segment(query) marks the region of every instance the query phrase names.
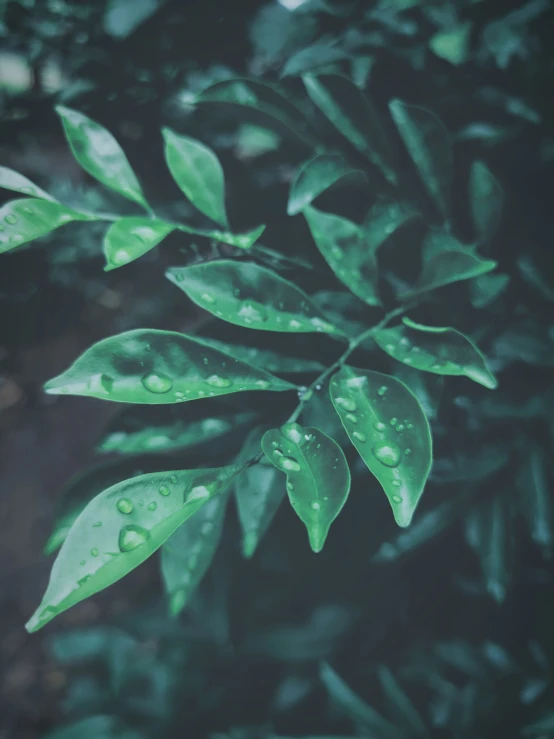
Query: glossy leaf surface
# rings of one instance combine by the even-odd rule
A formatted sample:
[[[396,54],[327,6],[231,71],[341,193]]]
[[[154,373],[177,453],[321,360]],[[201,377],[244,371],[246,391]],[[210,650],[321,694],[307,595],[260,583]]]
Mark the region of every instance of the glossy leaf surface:
[[[431,112],[423,108],[405,103],[395,98],[389,105],[390,112],[402,139],[416,167],[421,178],[434,202],[445,219],[449,217],[453,167],[452,152],[448,134],[440,120]]]
[[[129,163],[125,154],[113,135],[102,126],[82,113],[64,106],[57,106],[56,111],[61,119],[68,142],[75,158],[82,168],[101,183],[144,207],[146,202],[140,185]]]
[[[295,422],[283,426],[279,429],[273,429],[265,433],[262,440],[263,450],[270,461],[287,476],[286,488],[292,507],[307,528],[311,548],[315,553],[322,550],[331,524],[345,504],[350,488],[350,472],[342,449],[335,441],[318,429],[311,427],[304,428]]]
[[[433,255],[424,265],[418,281],[415,287],[402,294],[400,298],[409,298],[446,285],[480,276],[489,272],[498,265],[495,261],[481,259],[471,252],[454,249],[449,249]]]
[[[170,537],[163,546],[161,552],[161,564],[164,586],[169,598],[170,613],[174,616],[178,615],[188,603],[190,597],[201,581],[210,565],[215,554],[221,536],[228,499],[228,493],[224,492],[211,498],[191,517],[182,524]]]
[[[267,268],[252,263],[233,260],[214,260],[206,263],[180,268],[170,268],[166,274],[169,280],[186,293],[197,305],[222,319],[239,326],[260,330],[299,333],[314,332],[341,333],[329,323],[303,291]]]
[[[236,465],[216,469],[182,470],[151,473],[123,481],[109,488],[92,500],[77,518],[63,545],[53,566],[48,586],[41,604],[26,626],[29,632],[37,631],[62,612],[119,580],[151,556],[169,537],[181,525],[214,495],[221,494],[239,470]]]
[[[392,166],[392,159],[390,149],[378,116],[362,91],[349,79],[340,75],[327,74],[318,76],[304,75],[303,80],[309,96],[325,115],[344,136],[375,165],[379,167],[387,179],[392,183],[396,182],[396,175]]]
[[[259,349],[255,347],[233,344],[203,336],[197,338],[207,345],[213,347],[249,364],[263,368],[270,372],[289,374],[312,372],[320,372],[323,368],[323,364],[315,359],[297,358],[284,355],[268,349]]]
[[[110,227],[105,235],[103,248],[106,259],[105,271],[115,269],[135,260],[149,251],[162,241],[166,236],[174,230],[174,226],[161,220],[142,217],[126,217],[114,222]]]
[[[378,276],[375,256],[367,246],[362,229],[350,220],[337,215],[320,211],[309,205],[303,212],[316,245],[328,264],[341,282],[345,285],[358,297],[369,305],[374,306],[380,306],[380,301],[377,292],[377,286]]]
[[[29,198],[23,198],[8,202],[0,208],[0,253],[13,249],[42,236],[71,221],[95,219],[79,213],[57,202],[53,201]]]
[[[359,370],[345,365],[331,378],[330,393],[333,404],[351,441],[370,470],[382,486],[391,505],[397,525],[404,527],[409,525],[424,488],[432,464],[432,443],[429,424],[418,401],[406,385],[391,376],[367,370]]]
[[[176,183],[193,205],[205,215],[223,227],[227,227],[228,223],[225,205],[225,187],[223,170],[219,161],[213,151],[197,140],[178,134],[166,128],[163,132],[165,143],[165,156],[168,167]]]
[[[443,375],[465,376],[490,389],[496,388],[497,381],[488,369],[483,355],[470,339],[453,328],[429,326],[417,323],[404,316],[403,325],[382,329],[374,334],[375,341],[385,352],[395,359],[416,369]]]
[[[101,340],[83,353],[65,372],[45,384],[46,393],[81,395],[119,402],[154,404],[174,403],[248,390],[267,390],[282,391],[295,387],[273,376],[261,369],[252,367],[201,343],[194,338],[177,332],[138,329]]]
[[[40,188],[34,183],[26,177],[18,172],[7,167],[0,166],[0,188],[1,188],[27,195],[38,199],[42,199],[52,201],[57,200],[48,193]]]
[[[475,161],[472,165],[470,172],[469,187],[470,209],[473,222],[480,241],[487,242],[494,236],[499,224],[502,212],[504,198],[502,188],[485,164],[480,161]]]
[[[399,202],[389,201],[378,201],[371,209],[367,216],[363,227],[367,247],[371,253],[375,253],[380,246],[398,230],[407,223],[418,216],[418,212],[408,205]]]
[[[287,209],[288,215],[295,215],[299,213],[322,193],[333,186],[348,181],[359,180],[363,181],[367,179],[365,173],[361,170],[352,169],[339,154],[325,153],[310,159],[299,171],[291,187]]]

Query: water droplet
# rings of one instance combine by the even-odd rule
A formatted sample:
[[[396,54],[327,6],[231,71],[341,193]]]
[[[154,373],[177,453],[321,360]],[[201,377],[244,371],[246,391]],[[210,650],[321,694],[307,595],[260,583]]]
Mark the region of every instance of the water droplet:
[[[292,329],[297,329],[301,328],[302,325],[301,322],[295,319],[291,319],[289,322],[289,327]]]
[[[356,410],[356,404],[354,400],[350,398],[346,397],[338,397],[335,399],[335,403],[345,410],[351,412]]]
[[[273,453],[275,457],[281,457],[283,456],[283,452],[279,449],[275,449]]]
[[[321,506],[321,505],[319,502],[315,501],[311,503],[311,508],[316,511],[320,510]]]
[[[406,448],[404,454],[407,456],[409,456],[412,452],[410,448]]]
[[[239,318],[240,318],[247,323],[262,322],[267,320],[267,311],[262,305],[258,304],[251,300],[245,300],[241,306],[237,314]]]
[[[409,422],[405,422],[406,429],[411,429],[413,428],[413,424]]]
[[[148,510],[151,511],[152,511],[156,510],[157,506],[157,502],[153,501],[148,505]]]
[[[386,466],[391,467],[395,467],[399,464],[401,457],[401,449],[393,442],[379,442],[373,449],[373,453],[377,460]]]
[[[208,521],[202,524],[201,529],[201,533],[204,535],[210,534],[213,529],[213,523]]]
[[[270,382],[266,380],[257,380],[255,383],[256,386],[262,389],[266,389],[270,386]]]
[[[384,423],[380,422],[375,422],[373,425],[373,426],[377,431],[382,432],[386,429],[386,425]]]
[[[84,566],[86,564],[86,560],[81,560],[80,562],[80,566]]]
[[[171,483],[173,484],[177,484],[178,480],[177,476],[175,475],[171,475],[170,480]]]
[[[100,521],[98,521],[93,524],[94,529],[95,528],[98,528],[102,526],[102,522]]]
[[[168,377],[160,373],[148,373],[142,380],[142,384],[148,391],[160,394],[168,392],[173,386],[173,381]]]
[[[121,529],[119,536],[119,548],[121,552],[129,552],[144,544],[149,539],[149,532],[140,526],[136,525],[130,525]]]
[[[208,486],[202,485],[198,485],[193,487],[187,497],[187,501],[198,500],[204,499],[209,497],[213,491]]]
[[[401,431],[405,430],[405,426],[402,424],[398,424],[396,427],[396,431],[399,432],[403,432]]]
[[[99,551],[98,548],[92,548],[90,552],[91,556],[96,557],[99,555]]]
[[[232,385],[232,381],[227,378],[218,377],[220,376],[214,374],[207,378],[206,382],[209,386],[220,388],[224,388],[228,387]]]
[[[382,386],[378,388],[377,393],[380,397],[384,396],[386,393],[388,389],[387,386],[383,385]]]
[[[312,324],[316,329],[316,331],[320,331],[333,332],[333,326],[329,323],[316,317],[311,319]]]
[[[391,484],[392,484],[393,487],[400,487],[401,483],[397,480],[393,480]]]
[[[201,295],[201,299],[206,303],[211,305],[211,304],[215,304],[216,300],[213,296],[208,293],[202,293]]]
[[[296,459],[287,456],[283,456],[278,459],[278,464],[280,468],[286,471],[297,472],[301,470],[301,466]]]
[[[397,495],[393,495],[392,498],[393,502],[398,504],[401,503],[402,503],[402,497]]]
[[[131,501],[125,498],[121,498],[117,503],[116,506],[119,511],[124,514],[130,514],[133,510],[133,505]]]
[[[184,400],[185,397],[183,392],[179,391],[178,390],[175,394],[175,398],[178,400]]]
[[[159,492],[162,496],[166,497],[170,495],[170,490],[168,486],[164,484],[161,484],[159,488]]]
[[[114,383],[114,378],[107,374],[103,373],[100,377],[100,384],[103,389],[108,393],[112,391]]]
[[[344,256],[344,252],[339,246],[335,245],[331,247],[331,255],[337,260],[341,260]]]
[[[132,257],[130,253],[125,249],[118,249],[112,256],[110,261],[116,265],[123,265],[128,263],[132,261]]]
[[[363,433],[358,431],[354,431],[353,433],[352,431],[352,437],[361,442],[365,442],[366,441],[366,437]]]
[[[385,350],[390,353],[393,353],[395,349],[395,345],[391,343],[387,343],[386,345],[385,343]]]
[[[287,481],[286,487],[289,492],[293,492],[295,488],[293,483],[289,481]]]
[[[18,221],[18,217],[13,214],[8,214],[5,218],[6,223],[10,225],[15,225]]]
[[[347,413],[345,417],[345,419],[349,421],[351,423],[356,424],[357,422],[357,416],[351,413]]]
[[[280,430],[283,436],[290,441],[300,446],[305,443],[304,433],[302,428],[299,424],[295,423],[289,423],[282,426]]]
[[[392,426],[396,426],[397,422],[398,424],[398,419],[395,417],[394,417],[390,419],[390,423]]]
[[[399,341],[400,344],[404,346],[409,346],[410,344],[410,342],[408,338],[406,337],[401,337]]]

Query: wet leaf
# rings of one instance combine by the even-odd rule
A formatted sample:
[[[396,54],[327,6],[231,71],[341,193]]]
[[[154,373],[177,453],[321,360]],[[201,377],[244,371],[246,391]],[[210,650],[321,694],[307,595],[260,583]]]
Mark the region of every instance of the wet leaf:
[[[252,367],[205,345],[190,336],[170,331],[137,329],[104,339],[90,347],[63,373],[46,383],[44,390],[50,394],[62,394],[81,395],[119,402],[154,404],[174,403],[248,390],[266,390],[281,391],[294,388],[294,386],[273,376],[261,369]]]
[[[286,488],[292,507],[307,528],[311,548],[315,552],[320,552],[324,546],[331,524],[340,512],[346,501],[350,488],[350,472],[343,452],[336,442],[318,429],[311,427],[304,428],[297,423],[287,423],[279,429],[273,429],[265,433],[262,440],[262,447],[268,459],[282,472],[287,476]]]
[[[150,473],[117,483],[95,497],[85,508],[75,521],[54,563],[46,592],[39,607],[26,626],[29,632],[37,631],[62,612],[116,582],[151,556],[171,535],[181,525],[212,497],[223,492],[239,471],[237,465],[213,469],[183,470]]]
[[[211,564],[221,537],[228,498],[228,494],[225,492],[208,500],[196,513],[182,524],[166,541],[161,550],[161,566],[165,590],[169,598],[169,608],[171,615],[176,616],[183,610]]]
[[[213,347],[251,365],[261,367],[270,372],[288,374],[315,372],[321,371],[324,367],[322,363],[315,359],[310,359],[291,357],[266,349],[259,349],[255,347],[233,344],[207,337],[196,337],[205,344]]]
[[[340,75],[329,74],[317,76],[307,74],[302,77],[309,96],[336,128],[360,151],[374,164],[379,167],[387,179],[394,184],[396,180],[396,174],[392,165],[392,157],[389,145],[378,117],[365,95],[351,80]]]
[[[441,121],[431,112],[423,108],[405,103],[395,98],[389,105],[390,112],[402,139],[413,161],[424,184],[443,217],[448,221],[450,210],[450,203],[453,172],[452,150],[448,134]]]
[[[56,106],[56,111],[61,119],[68,142],[75,158],[82,168],[101,183],[142,206],[147,207],[143,192],[137,179],[121,147],[111,133],[102,126],[82,113],[63,106]]]
[[[51,201],[56,201],[56,199],[36,185],[26,177],[18,172],[7,167],[0,166],[0,188],[16,192],[36,198]]]
[[[442,375],[457,376],[465,376],[490,389],[495,389],[498,383],[487,367],[484,357],[475,344],[466,336],[453,328],[429,326],[417,323],[404,316],[402,325],[377,331],[374,335],[375,341],[385,352],[398,361],[420,370]]]
[[[463,280],[475,278],[494,270],[497,265],[497,261],[481,259],[469,250],[447,249],[436,253],[425,263],[416,286],[400,295],[400,299],[407,299],[434,289]]]
[[[261,330],[293,333],[322,332],[337,334],[342,333],[328,322],[304,292],[272,271],[255,263],[221,259],[182,268],[170,268],[166,274],[169,280],[186,293],[197,305],[224,320],[239,326]]]
[[[554,507],[551,492],[551,474],[548,457],[537,443],[528,442],[524,449],[524,459],[517,478],[517,485],[521,498],[521,510],[526,519],[528,528],[531,536],[536,543],[544,549],[547,554],[551,552],[554,541]]]
[[[370,252],[374,254],[380,246],[398,230],[408,222],[419,216],[418,212],[410,206],[403,203],[391,201],[391,202],[380,200],[371,209],[366,217],[363,229],[365,233],[365,241]]]
[[[420,715],[390,670],[384,665],[378,666],[378,676],[391,708],[391,712],[396,718],[398,724],[401,725],[408,736],[428,736],[428,730]]]
[[[432,443],[429,424],[417,399],[406,385],[391,376],[372,371],[353,368],[345,365],[332,378],[330,384],[330,397],[350,439],[369,469],[382,486],[391,505],[396,522],[400,526],[405,527],[409,525],[424,488],[432,464]]]
[[[197,140],[176,133],[165,127],[162,131],[165,142],[165,156],[168,167],[176,183],[193,205],[205,215],[223,227],[228,227],[228,222],[225,205],[225,186],[223,170],[217,157],[213,151]]]
[[[175,228],[171,224],[160,220],[143,217],[126,217],[114,222],[107,231],[104,240],[104,252],[106,259],[105,272],[117,268],[137,259],[149,251],[162,241]]]
[[[495,301],[506,289],[510,281],[509,275],[497,273],[485,274],[473,279],[470,284],[470,301],[474,308],[485,308]]]
[[[290,191],[287,209],[288,215],[296,215],[326,190],[336,185],[358,180],[363,182],[367,180],[365,173],[361,170],[352,169],[339,154],[327,153],[320,154],[306,162],[298,173]]]
[[[480,161],[474,161],[470,171],[469,188],[470,210],[474,226],[480,241],[485,243],[489,242],[496,232],[501,218],[504,199],[503,191],[498,182],[484,163]]]
[[[343,217],[333,214],[320,211],[311,206],[306,206],[303,212],[317,247],[339,280],[359,298],[371,306],[377,306],[381,305],[377,292],[378,286],[378,278],[377,265],[374,253],[367,246],[363,230],[353,222]]]
[[[320,41],[305,47],[291,56],[285,64],[280,77],[299,75],[316,70],[321,67],[336,63],[350,58],[350,54],[342,49],[327,42]]]
[[[95,219],[77,212],[57,202],[30,198],[23,198],[8,202],[0,208],[0,253],[8,251],[44,235],[71,221],[95,220]]]

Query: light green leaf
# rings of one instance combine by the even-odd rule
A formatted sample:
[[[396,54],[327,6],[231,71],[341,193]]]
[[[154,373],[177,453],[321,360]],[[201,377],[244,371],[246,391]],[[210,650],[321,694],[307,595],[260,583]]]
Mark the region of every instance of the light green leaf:
[[[368,370],[359,370],[345,365],[332,378],[330,384],[331,399],[351,441],[372,473],[382,486],[391,505],[397,525],[404,527],[409,525],[424,488],[432,464],[432,442],[429,424],[418,401],[406,385],[391,376]]]
[[[489,272],[497,266],[497,262],[493,260],[485,260],[481,259],[471,252],[454,249],[449,249],[433,255],[424,265],[418,281],[415,287],[398,296],[402,299],[407,299],[452,283],[477,277]]]
[[[251,248],[265,230],[265,225],[261,225],[249,231],[238,234],[216,230],[198,229],[180,224],[175,226],[179,230],[188,233],[219,241],[223,243],[243,249],[247,249]]]
[[[117,483],[95,497],[76,519],[54,563],[47,589],[41,604],[26,626],[29,632],[37,631],[62,612],[109,586],[137,567],[156,551],[171,535],[181,525],[212,497],[223,492],[240,470],[236,465],[214,469],[182,470],[151,473]]]
[[[12,191],[18,192],[38,199],[42,199],[50,201],[56,201],[56,199],[33,183],[33,182],[18,172],[7,167],[0,166],[0,187]]]
[[[452,328],[422,325],[404,317],[403,325],[382,329],[374,334],[375,341],[385,352],[395,359],[416,369],[441,375],[464,376],[490,389],[497,388],[497,381],[488,369],[484,357],[475,344],[462,333]]]
[[[3,253],[42,236],[71,221],[95,220],[95,219],[77,212],[55,201],[27,198],[23,198],[8,202],[0,208],[0,253]]]
[[[324,545],[331,524],[340,512],[346,501],[350,488],[350,472],[343,452],[336,442],[318,429],[311,427],[304,428],[297,423],[287,423],[279,429],[271,429],[264,434],[262,441],[263,450],[270,461],[287,476],[286,488],[292,507],[307,528],[311,548],[315,552],[320,552]]]
[[[141,187],[121,147],[112,134],[102,126],[82,113],[63,106],[56,106],[56,111],[61,118],[67,140],[75,158],[84,170],[101,183],[146,208],[147,206]]]
[[[239,326],[260,330],[295,333],[324,332],[331,334],[341,334],[339,330],[329,323],[303,291],[267,268],[248,262],[221,259],[181,268],[170,268],[166,274],[169,280],[186,293],[197,305],[224,320]]]
[[[377,292],[378,286],[377,264],[374,253],[367,247],[363,230],[353,222],[343,217],[317,210],[312,206],[306,206],[303,212],[317,247],[339,280],[359,298],[371,306],[377,306],[381,305]]]
[[[448,134],[440,120],[431,112],[423,108],[405,103],[396,99],[389,103],[390,112],[402,139],[430,195],[446,220],[449,216],[453,170],[452,151]]]
[[[521,498],[521,509],[526,521],[532,539],[548,553],[551,553],[554,542],[554,506],[551,493],[551,472],[548,458],[540,446],[535,443],[528,442],[524,449],[524,460],[519,472],[516,482]]]
[[[225,187],[223,170],[217,157],[213,151],[197,140],[176,133],[165,127],[162,131],[165,142],[165,156],[168,167],[176,183],[193,205],[205,215],[223,227],[228,227],[228,221],[225,206]]]
[[[207,501],[194,516],[185,521],[170,537],[163,546],[161,552],[161,566],[165,590],[169,598],[169,607],[171,615],[176,616],[183,610],[211,564],[221,537],[228,498],[227,491]]]
[[[470,22],[458,24],[453,28],[445,30],[439,31],[432,36],[429,42],[430,49],[438,56],[454,65],[459,65],[466,61],[469,51],[469,44],[472,24]]]
[[[203,344],[192,337],[177,332],[148,329],[137,329],[101,340],[85,351],[65,372],[45,384],[46,393],[81,395],[119,402],[154,404],[174,403],[248,390],[262,390],[283,391],[296,387],[260,369],[252,367]]]
[[[473,279],[470,284],[470,301],[474,308],[485,308],[496,300],[504,291],[507,287],[510,281],[509,275],[498,273],[492,274],[485,274]]]
[[[365,241],[370,252],[374,254],[380,246],[398,230],[409,221],[419,216],[418,212],[410,206],[406,204],[397,202],[391,202],[380,200],[371,209],[366,217],[363,229],[365,233]]]
[[[469,189],[470,210],[474,226],[481,242],[489,242],[497,230],[501,217],[504,200],[504,196],[501,186],[484,163],[480,161],[474,161],[470,170]]]
[[[263,368],[270,372],[287,374],[319,372],[324,368],[323,364],[317,360],[285,356],[267,349],[259,349],[255,347],[233,344],[202,336],[196,339],[207,345],[213,347],[249,364]]]
[[[412,703],[390,670],[385,665],[379,665],[378,670],[378,676],[391,708],[391,713],[396,717],[397,721],[403,728],[407,736],[427,736],[429,732],[421,717]]]
[[[299,171],[290,191],[287,212],[291,216],[300,213],[304,207],[308,205],[326,190],[338,184],[343,184],[347,181],[359,180],[367,181],[365,173],[361,170],[352,169],[339,154],[327,153],[320,154],[306,162]]]
[[[360,151],[374,164],[379,167],[387,179],[392,183],[396,183],[396,174],[392,165],[392,157],[389,145],[378,117],[363,92],[349,79],[340,75],[328,74],[318,76],[304,75],[303,80],[309,96],[336,128]]]
[[[105,235],[103,248],[106,259],[105,272],[117,268],[137,259],[149,251],[162,241],[175,227],[169,223],[160,220],[143,217],[127,217],[119,219],[112,224]]]
[[[351,54],[328,42],[319,41],[304,48],[292,55],[287,61],[281,73],[281,77],[300,75],[307,72],[315,70],[320,67],[336,63],[350,58]]]

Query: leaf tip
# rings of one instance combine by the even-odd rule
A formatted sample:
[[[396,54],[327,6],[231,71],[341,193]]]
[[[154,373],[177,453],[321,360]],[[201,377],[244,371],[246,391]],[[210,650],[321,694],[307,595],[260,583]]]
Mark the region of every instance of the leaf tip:
[[[177,618],[184,608],[186,604],[188,599],[188,595],[187,591],[183,588],[179,588],[172,593],[169,600],[169,613],[172,618]]]
[[[243,555],[246,559],[250,559],[253,555],[257,547],[258,543],[258,534],[254,531],[249,531],[244,534],[242,549],[243,551]]]
[[[314,553],[320,553],[324,546],[327,537],[328,531],[318,527],[314,529],[308,530],[309,543],[311,548]]]

